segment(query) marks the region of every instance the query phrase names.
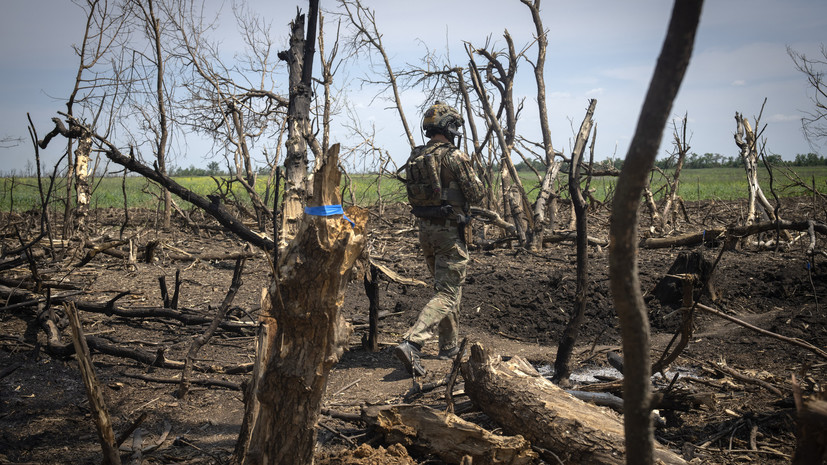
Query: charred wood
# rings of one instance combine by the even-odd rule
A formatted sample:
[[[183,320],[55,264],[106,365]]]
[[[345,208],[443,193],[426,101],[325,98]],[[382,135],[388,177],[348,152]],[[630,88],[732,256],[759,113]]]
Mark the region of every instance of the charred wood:
[[[586,403],[573,397],[537,373],[533,367],[519,357],[513,357],[507,363],[498,357],[489,356],[480,344],[473,344],[470,357],[463,367],[466,393],[479,408],[508,431],[521,432],[533,445],[552,451],[564,463],[595,464],[625,464],[624,430],[621,418],[611,410]],[[655,446],[654,457],[666,464],[686,464],[684,460],[666,448]]]
[[[499,436],[450,413],[440,411],[421,405],[395,405],[391,406],[373,406],[362,408],[362,420],[380,430],[387,443],[399,443],[419,451],[435,455],[449,463],[458,463],[466,456],[471,456],[474,463],[484,463],[494,465],[516,465],[533,463],[537,455],[531,449],[531,445],[521,436]]]

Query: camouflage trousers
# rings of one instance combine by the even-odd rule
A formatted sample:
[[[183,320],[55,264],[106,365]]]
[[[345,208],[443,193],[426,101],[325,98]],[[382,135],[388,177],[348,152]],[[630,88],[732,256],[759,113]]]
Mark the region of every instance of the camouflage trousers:
[[[462,287],[465,281],[467,264],[469,257],[466,245],[460,236],[455,223],[443,225],[433,224],[429,219],[420,219],[420,244],[429,269],[433,277],[435,294],[421,311],[416,322],[405,335],[405,339],[422,346],[436,334],[438,334],[439,350],[450,350],[458,345],[458,316]]]

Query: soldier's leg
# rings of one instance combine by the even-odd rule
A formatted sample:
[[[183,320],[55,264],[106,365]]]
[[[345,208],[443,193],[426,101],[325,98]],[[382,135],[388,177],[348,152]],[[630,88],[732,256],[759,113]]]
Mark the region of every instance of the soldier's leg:
[[[438,324],[438,346],[441,353],[450,353],[457,348],[458,342],[458,320],[461,297],[461,289],[460,287],[457,297],[456,303],[452,311]]]
[[[432,338],[443,320],[449,320],[444,324],[449,325],[446,331],[455,333],[452,337],[456,346],[456,314],[461,296],[461,288],[464,283],[468,258],[467,250],[464,243],[459,240],[455,231],[445,230],[440,232],[444,234],[433,235],[435,244],[434,269],[435,294],[420,313],[417,321],[404,337],[408,340],[422,346],[428,340]]]

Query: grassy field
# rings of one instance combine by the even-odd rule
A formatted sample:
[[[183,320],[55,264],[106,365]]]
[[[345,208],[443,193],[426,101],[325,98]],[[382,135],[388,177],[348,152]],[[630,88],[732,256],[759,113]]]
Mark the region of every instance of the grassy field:
[[[691,201],[715,199],[728,200],[745,199],[748,195],[747,179],[743,168],[708,168],[704,169],[686,169],[682,171],[679,195],[686,201]],[[773,172],[772,186],[779,197],[790,197],[807,195],[809,191],[803,187],[794,185],[796,177],[811,187],[814,180],[817,189],[822,192],[827,190],[827,166],[814,166],[810,167],[786,167],[776,168]],[[601,201],[614,191],[617,179],[612,178],[597,178],[592,181],[591,187],[596,189],[594,197]],[[759,182],[766,196],[771,199],[770,178],[768,170],[763,169],[759,170]],[[657,191],[658,187],[664,184],[663,178],[656,173],[652,179],[653,191]]]
[[[748,192],[745,174],[742,168],[712,168],[706,169],[684,170],[681,177],[680,195],[687,201],[711,199],[733,200],[747,197]],[[125,187],[120,176],[95,179],[92,200],[92,208],[122,208],[124,204],[124,187],[129,206],[154,209],[159,206],[159,190],[156,185],[140,177],[127,177]],[[405,201],[404,189],[398,181],[373,175],[350,175],[342,178],[344,204],[372,205],[381,196],[384,202]],[[41,203],[36,178],[0,178],[0,211],[24,211],[39,207]],[[827,191],[827,166],[794,167],[794,175],[809,186],[814,182],[819,191]],[[773,186],[780,197],[806,195],[807,191],[802,187],[790,187],[794,184],[790,179],[787,168],[779,168],[774,173]],[[199,194],[206,195],[216,191],[217,184],[210,177],[177,177],[177,182]],[[594,197],[601,201],[612,195],[617,181],[614,177],[593,178],[591,185],[595,190]],[[53,207],[62,207],[66,194],[65,182],[58,180],[53,188],[50,202]],[[532,200],[536,197],[537,178],[531,173],[522,173],[522,181]],[[760,182],[767,196],[771,197],[769,174],[764,170],[760,171]],[[238,187],[233,190],[239,201],[250,202],[242,188]],[[662,179],[656,174],[651,182],[655,191],[663,183]],[[266,187],[263,178],[257,185],[260,194],[264,197]],[[44,192],[48,187],[48,179],[44,179]],[[190,208],[185,202],[180,201],[182,208]],[[565,175],[561,175],[561,183],[565,183]]]

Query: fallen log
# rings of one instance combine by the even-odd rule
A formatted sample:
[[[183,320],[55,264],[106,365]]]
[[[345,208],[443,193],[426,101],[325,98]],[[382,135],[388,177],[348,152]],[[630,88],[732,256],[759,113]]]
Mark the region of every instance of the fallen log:
[[[392,406],[371,406],[363,408],[362,417],[365,422],[377,428],[384,436],[387,443],[399,443],[413,449],[436,455],[447,463],[460,463],[465,456],[470,456],[474,464],[507,465],[531,464],[538,456],[532,449],[530,443],[521,436],[504,436],[496,435],[451,413],[444,412],[420,405],[394,405]]]
[[[500,357],[489,357],[482,345],[476,343],[471,348],[470,358],[462,367],[466,392],[471,400],[485,413],[508,431],[519,433],[524,436],[535,446],[551,451],[564,463],[604,465],[622,465],[626,463],[623,425],[621,417],[610,409],[589,404],[575,398],[543,377],[529,364],[517,356],[504,363]],[[655,463],[670,465],[687,464],[682,458],[664,447],[655,445]]]
[[[70,304],[65,307],[71,326],[73,342],[81,375],[85,386],[90,408],[92,412],[92,416],[97,428],[98,438],[102,447],[102,465],[121,465],[121,460],[117,448],[111,419],[106,406],[101,387],[95,372],[90,351],[86,343],[81,323],[75,308]]]
[[[641,239],[639,248],[650,249],[697,245],[703,243],[712,243],[726,236],[741,238],[765,232],[783,230],[807,231],[811,230],[827,236],[827,225],[805,221],[798,221],[779,220],[742,226],[736,226],[725,228],[718,228],[668,237],[658,238],[652,237]]]

